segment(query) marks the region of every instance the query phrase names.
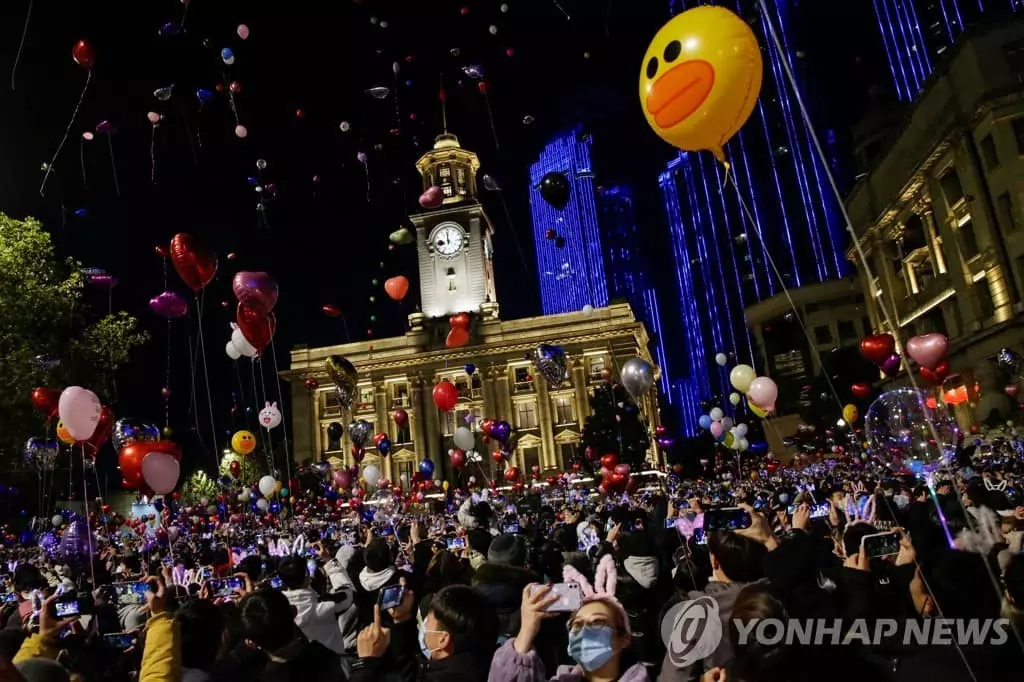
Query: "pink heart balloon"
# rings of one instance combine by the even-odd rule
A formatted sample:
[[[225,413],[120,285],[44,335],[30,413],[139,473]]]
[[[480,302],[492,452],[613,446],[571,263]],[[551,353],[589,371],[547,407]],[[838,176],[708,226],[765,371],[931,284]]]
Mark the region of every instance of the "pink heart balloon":
[[[946,354],[948,346],[948,341],[946,336],[940,333],[930,333],[925,335],[915,336],[908,341],[906,347],[907,354],[918,364],[929,369],[934,369]]]
[[[428,188],[421,194],[418,201],[421,206],[426,209],[432,209],[440,207],[442,205],[444,198],[444,194],[440,187],[435,185]]]
[[[278,286],[274,278],[265,272],[259,272],[239,271],[234,277],[232,281],[233,292],[239,302],[244,303],[251,309],[263,315],[269,314],[276,304],[279,294]]]

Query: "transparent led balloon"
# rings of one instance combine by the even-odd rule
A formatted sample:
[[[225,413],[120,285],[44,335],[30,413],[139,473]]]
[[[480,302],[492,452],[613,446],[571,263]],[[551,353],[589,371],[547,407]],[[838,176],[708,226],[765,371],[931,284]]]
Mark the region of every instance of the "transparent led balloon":
[[[865,417],[865,434],[872,454],[886,460],[915,460],[930,462],[947,459],[953,455],[960,435],[959,428],[943,403],[933,403],[936,407],[930,407],[925,396],[910,388],[899,388],[884,393],[871,404]]]

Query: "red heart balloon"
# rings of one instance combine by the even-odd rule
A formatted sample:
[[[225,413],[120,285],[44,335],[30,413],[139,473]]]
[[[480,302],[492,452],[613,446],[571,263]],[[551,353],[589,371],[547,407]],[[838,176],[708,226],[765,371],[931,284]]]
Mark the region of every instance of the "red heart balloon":
[[[212,248],[186,233],[178,233],[172,239],[170,245],[170,257],[176,271],[181,278],[193,291],[198,292],[211,282],[216,273],[218,264],[216,255]]]
[[[516,481],[519,477],[520,473],[518,467],[510,467],[505,471],[504,476],[505,480],[511,482]]]
[[[467,312],[463,312],[450,316],[449,321],[451,329],[461,329],[468,330],[470,323],[470,316]]]
[[[265,272],[238,271],[233,278],[232,283],[233,293],[238,301],[246,303],[249,307],[266,315],[272,311],[277,302],[279,295],[279,289],[277,283],[272,276]]]
[[[38,387],[32,390],[31,400],[34,408],[44,414],[49,418],[57,416],[58,412],[59,399],[61,394],[60,390],[44,387]]]
[[[115,417],[113,411],[108,406],[103,406],[98,419],[96,429],[93,434],[88,440],[78,442],[84,446],[86,455],[90,457],[95,457],[103,446],[110,440],[115,422]]]
[[[236,322],[244,338],[261,353],[270,343],[276,330],[276,318],[273,313],[265,315],[245,302],[239,302],[236,314]]]
[[[923,366],[919,368],[921,377],[935,386],[939,386],[944,382],[948,375],[950,370],[948,360],[944,358],[936,364],[935,369],[929,369]]]
[[[612,453],[609,453],[602,456],[600,460],[601,467],[606,469],[613,470],[618,463],[618,459],[616,454]]]
[[[871,393],[872,388],[870,384],[866,382],[857,382],[851,386],[851,392],[854,397],[860,399],[866,399]]]
[[[867,359],[877,364],[881,364],[887,360],[895,351],[895,339],[891,334],[885,333],[866,337],[861,340],[860,345],[861,354]]]
[[[445,344],[447,348],[457,348],[466,345],[469,341],[469,332],[462,328],[453,328],[449,332],[446,338]]]
[[[605,485],[612,489],[616,489],[625,485],[627,478],[627,474],[617,473],[613,472],[610,477],[605,479]]]

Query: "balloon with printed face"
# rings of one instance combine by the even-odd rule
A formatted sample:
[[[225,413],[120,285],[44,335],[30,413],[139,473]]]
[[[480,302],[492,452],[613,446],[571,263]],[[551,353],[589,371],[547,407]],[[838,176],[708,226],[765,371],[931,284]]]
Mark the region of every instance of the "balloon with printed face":
[[[266,401],[265,406],[260,412],[258,416],[259,421],[262,427],[268,430],[275,428],[281,424],[282,420],[282,415],[275,402]]]
[[[241,430],[234,433],[231,440],[232,449],[236,452],[243,455],[247,455],[253,452],[256,446],[256,439],[253,433],[246,430]]]

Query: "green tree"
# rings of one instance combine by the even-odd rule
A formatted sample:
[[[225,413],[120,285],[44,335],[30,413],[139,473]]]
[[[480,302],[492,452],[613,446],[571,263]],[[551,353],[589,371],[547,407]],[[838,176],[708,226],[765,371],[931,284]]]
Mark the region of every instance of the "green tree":
[[[599,457],[608,454],[616,454],[619,463],[629,464],[632,472],[641,472],[650,443],[646,424],[635,402],[622,386],[605,383],[597,386],[590,400],[592,414],[586,418],[580,444],[579,460],[591,471],[600,470]],[[594,459],[588,459],[585,453],[589,447]]]
[[[127,362],[132,349],[148,340],[135,318],[123,312],[102,316],[92,314],[85,300],[85,283],[80,264],[72,260],[58,262],[49,234],[36,219],[16,220],[0,212],[0,388],[0,469],[20,460],[20,450],[27,437],[41,434],[43,415],[34,412],[30,399],[33,388],[43,386],[59,389],[74,384],[85,386],[96,392],[106,404],[113,399],[114,378],[118,369]]]

